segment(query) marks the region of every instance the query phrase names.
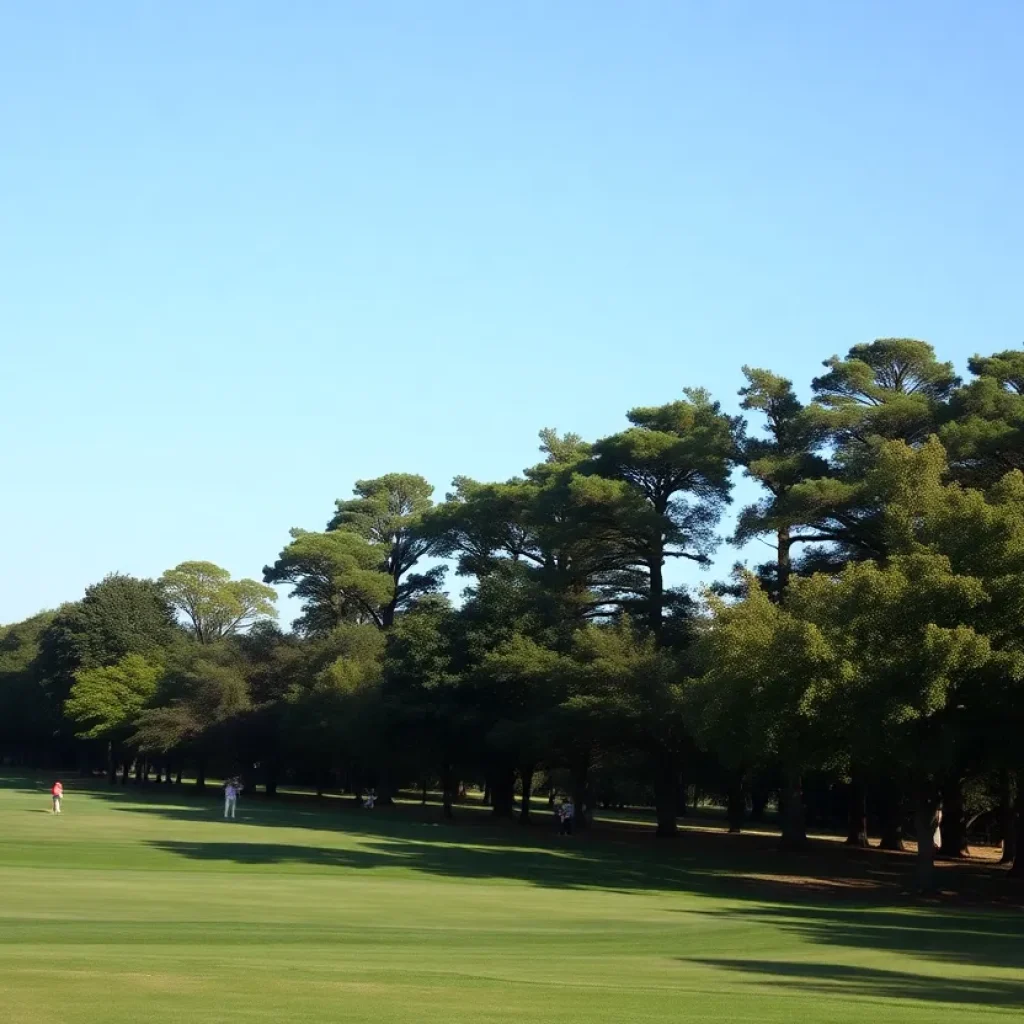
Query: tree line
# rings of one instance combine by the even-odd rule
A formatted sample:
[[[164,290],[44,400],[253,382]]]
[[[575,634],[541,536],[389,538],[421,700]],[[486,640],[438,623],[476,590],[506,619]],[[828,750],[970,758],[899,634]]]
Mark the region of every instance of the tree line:
[[[803,402],[789,379],[745,366],[739,416],[729,415],[706,391],[688,388],[676,402],[631,410],[625,429],[596,441],[544,429],[538,463],[504,483],[457,477],[443,501],[420,475],[397,473],[358,483],[320,531],[296,529],[261,581],[237,580],[210,562],[185,562],[153,581],[110,575],[77,601],[0,630],[0,752],[15,763],[105,766],[111,778],[171,778],[251,765],[270,795],[286,780],[356,793],[372,785],[385,803],[398,788],[440,789],[449,816],[466,781],[482,782],[494,815],[529,820],[534,787],[571,793],[583,828],[600,805],[646,804],[656,809],[658,835],[668,837],[701,794],[720,799],[735,830],[777,808],[787,848],[806,845],[808,822],[846,820],[849,843],[901,848],[905,831],[917,837],[922,882],[927,880],[939,818],[942,856],[961,857],[973,822],[1002,839],[1005,860],[1012,863],[1022,824],[1016,796],[1024,765],[1024,350],[971,358],[966,381],[921,340],[883,338],[827,360]],[[672,562],[705,564],[721,542],[765,545],[765,561],[700,591],[673,584]],[[732,537],[721,536],[721,521],[739,473],[759,486],[758,500],[739,511]],[[275,586],[289,586],[302,611],[288,632],[275,625]],[[466,583],[456,603],[443,592],[447,570]]]

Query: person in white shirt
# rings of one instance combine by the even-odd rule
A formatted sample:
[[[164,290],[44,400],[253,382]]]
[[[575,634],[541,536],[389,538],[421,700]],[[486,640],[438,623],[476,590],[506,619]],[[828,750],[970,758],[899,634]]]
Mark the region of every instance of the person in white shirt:
[[[237,798],[242,789],[242,786],[237,778],[230,778],[225,785],[225,794],[224,819],[235,819],[236,813]]]

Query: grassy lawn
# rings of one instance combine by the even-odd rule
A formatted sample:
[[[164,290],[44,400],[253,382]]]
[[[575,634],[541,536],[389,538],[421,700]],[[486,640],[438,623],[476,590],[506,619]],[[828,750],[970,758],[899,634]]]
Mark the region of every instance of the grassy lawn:
[[[662,1021],[798,1022],[935,1021],[944,1004],[956,1004],[960,1020],[1019,1019],[1024,1002],[1024,915],[1018,910],[918,905],[887,890],[890,862],[868,855],[840,886],[827,881],[835,872],[807,866],[730,837],[685,835],[666,849],[645,837],[557,840],[547,830],[439,825],[414,808],[368,812],[243,800],[238,823],[219,821],[216,801],[161,790],[83,788],[70,779],[63,816],[51,816],[43,780],[0,779],[0,1006],[5,1024],[147,1024],[240,1021],[291,1022],[597,1022]]]

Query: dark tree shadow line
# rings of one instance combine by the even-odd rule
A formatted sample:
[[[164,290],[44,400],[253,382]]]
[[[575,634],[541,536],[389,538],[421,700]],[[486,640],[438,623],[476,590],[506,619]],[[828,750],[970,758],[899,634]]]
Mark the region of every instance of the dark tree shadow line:
[[[882,969],[824,963],[762,960],[690,959],[684,962],[756,976],[760,982],[805,992],[883,1000],[905,1000],[993,1007],[1024,1007],[1024,982],[1010,979],[977,979],[934,976]]]

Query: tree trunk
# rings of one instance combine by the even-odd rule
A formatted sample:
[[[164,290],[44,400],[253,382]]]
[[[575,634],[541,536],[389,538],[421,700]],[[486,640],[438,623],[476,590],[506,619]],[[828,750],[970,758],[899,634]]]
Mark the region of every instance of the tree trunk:
[[[848,830],[846,845],[859,848],[866,848],[870,846],[868,835],[867,812],[867,793],[863,777],[860,772],[854,771],[852,775],[849,789]]]
[[[485,806],[490,806],[492,803],[492,798],[491,789],[489,781],[485,781],[482,797],[482,801]]]
[[[135,784],[138,785],[142,783],[143,779],[144,760],[140,757],[137,757],[135,763]]]
[[[195,786],[198,791],[204,791],[206,787],[206,765],[205,758],[198,759],[196,775]]]
[[[279,765],[276,758],[270,760],[267,765],[265,780],[265,794],[268,799],[276,798],[278,792],[279,778]]]
[[[1017,878],[1024,878],[1024,803],[1021,799],[1021,789],[1018,781],[1018,792],[1017,796],[1013,847],[1015,854],[1012,866],[1010,870],[1010,876]]]
[[[126,785],[130,776],[131,762],[129,757],[126,756],[122,764],[121,784]]]
[[[932,800],[920,799],[914,815],[915,829],[918,849],[916,861],[916,884],[919,891],[930,892],[934,887],[934,833],[939,823],[936,803]]]
[[[901,795],[895,787],[890,784],[883,783],[883,787],[881,791],[881,836],[879,848],[883,850],[895,852],[903,852],[905,848],[903,832],[903,801]]]
[[[428,783],[425,777],[421,782],[421,805],[426,807],[428,796]]]
[[[386,766],[379,771],[378,775],[377,798],[376,803],[381,806],[394,806],[394,789],[391,779],[390,769]]]
[[[751,807],[750,818],[751,822],[759,823],[763,822],[768,801],[770,795],[764,784],[755,778],[751,788]]]
[[[942,790],[941,846],[939,852],[942,859],[961,859],[968,853],[966,833],[966,824],[963,803],[962,780],[958,777],[953,777],[947,781]]]
[[[589,779],[590,755],[589,750],[585,757],[578,760],[574,766],[572,799],[575,807],[575,815],[573,821],[573,827],[577,830],[586,830],[590,826],[589,803]]]
[[[453,805],[453,799],[455,786],[456,782],[452,768],[449,764],[443,764],[441,772],[442,800],[442,809],[443,817],[450,820],[454,818]]]
[[[1015,807],[1012,790],[1012,777],[1009,769],[1003,769],[1000,773],[1000,816],[1002,843],[1001,864],[1012,864],[1015,858],[1016,834],[1016,809],[1020,804],[1019,796]]]
[[[686,772],[680,772],[677,781],[677,812],[679,816],[684,818],[688,816],[689,812],[688,802],[689,786]]]
[[[782,798],[782,832],[780,845],[783,850],[794,851],[806,849],[809,844],[806,829],[801,774],[795,770],[790,770],[786,776]]]
[[[790,535],[790,528],[787,526],[777,529],[777,576],[778,600],[781,605],[785,602],[785,596],[791,576],[791,551],[792,543]]]
[[[108,764],[107,764],[109,784],[114,785],[117,781],[117,765],[116,752],[112,743],[109,742],[107,752]]]
[[[663,565],[664,560],[663,547],[659,543],[652,554],[649,562],[650,584],[650,599],[648,615],[649,621],[649,627],[654,637],[660,640],[662,629],[664,598]]]
[[[521,786],[522,790],[522,799],[519,820],[521,824],[526,825],[530,823],[533,777],[535,766],[531,764],[527,764],[522,766],[520,770]]]
[[[492,816],[500,818],[512,818],[514,813],[514,789],[515,773],[513,768],[503,767],[493,774],[490,786],[492,801]]]
[[[728,791],[727,808],[728,827],[730,833],[741,833],[746,809],[746,797],[742,772],[737,772],[731,778]]]
[[[179,761],[177,767],[175,779],[175,784],[179,785],[182,783],[183,765],[181,761]]]
[[[670,759],[655,766],[655,798],[657,821],[657,838],[672,838],[677,835],[676,792],[676,782],[672,764]]]

